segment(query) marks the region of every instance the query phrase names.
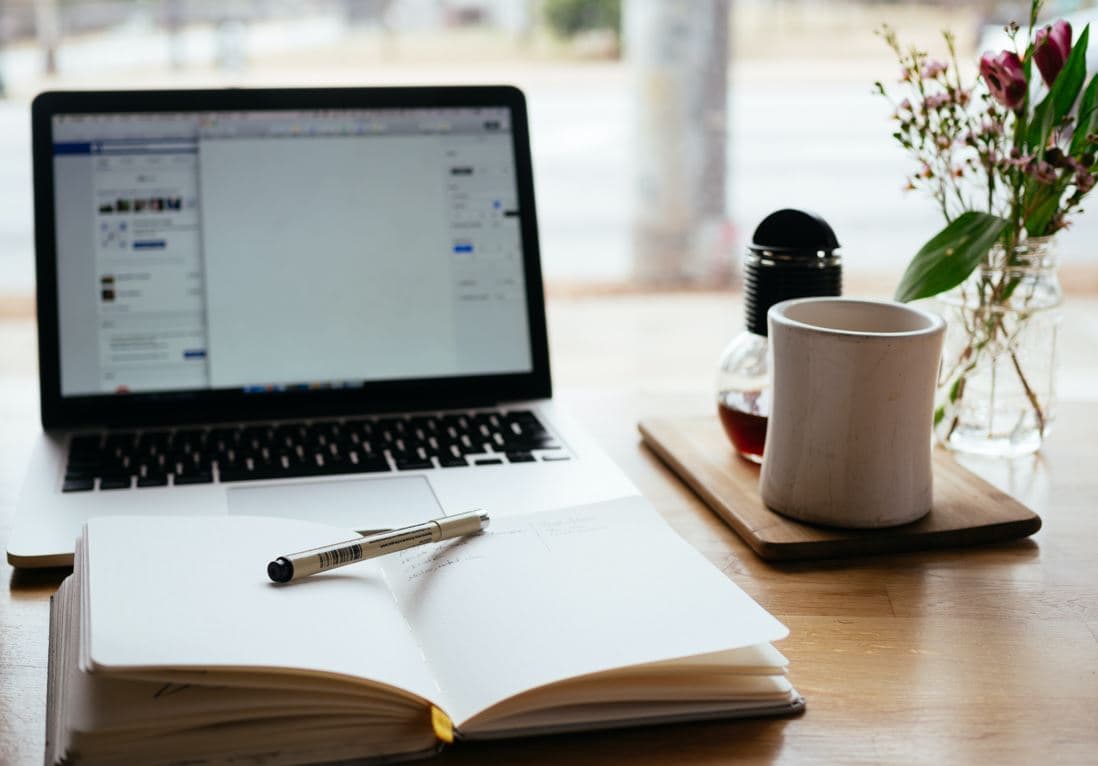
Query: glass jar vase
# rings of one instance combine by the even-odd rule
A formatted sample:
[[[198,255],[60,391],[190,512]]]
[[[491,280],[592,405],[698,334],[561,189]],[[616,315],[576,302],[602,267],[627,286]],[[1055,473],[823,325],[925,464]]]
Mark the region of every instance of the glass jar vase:
[[[935,434],[942,445],[958,452],[1007,457],[1037,452],[1050,431],[1056,413],[1057,340],[1062,294],[1056,271],[1057,261],[1051,238],[1031,238],[1009,251],[996,247],[964,283],[939,297],[940,309],[948,325],[935,412]]]

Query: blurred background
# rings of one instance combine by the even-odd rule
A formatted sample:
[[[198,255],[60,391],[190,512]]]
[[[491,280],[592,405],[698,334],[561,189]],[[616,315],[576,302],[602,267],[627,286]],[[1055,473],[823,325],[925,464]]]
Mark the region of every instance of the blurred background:
[[[513,83],[528,95],[544,271],[550,292],[611,291],[657,287],[727,288],[736,284],[740,255],[758,220],[776,208],[792,206],[815,210],[831,222],[842,244],[848,283],[868,283],[889,294],[912,254],[942,225],[930,200],[902,191],[911,165],[890,137],[890,106],[871,90],[874,79],[894,83],[899,67],[874,30],[887,21],[908,42],[942,53],[941,29],[953,29],[970,77],[981,49],[1003,46],[1002,25],[1027,15],[1028,3],[988,0],[920,2],[845,0],[198,0],[0,0],[0,313],[30,312],[34,287],[29,120],[29,101],[44,89],[245,86]],[[1060,240],[1066,280],[1071,289],[1098,291],[1098,216],[1083,216]],[[1047,2],[1044,17],[1068,16],[1077,30],[1098,13],[1093,2]]]

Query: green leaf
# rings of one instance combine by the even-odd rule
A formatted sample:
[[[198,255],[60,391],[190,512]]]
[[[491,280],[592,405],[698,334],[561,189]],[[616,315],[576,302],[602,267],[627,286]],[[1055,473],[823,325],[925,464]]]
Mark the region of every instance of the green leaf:
[[[1029,148],[1041,150],[1047,145],[1051,128],[1059,123],[1070,111],[1078,96],[1086,76],[1086,64],[1085,57],[1089,36],[1089,24],[1083,30],[1051,88],[1049,94],[1035,108],[1033,118],[1029,124],[1026,143]]]
[[[1078,158],[1087,152],[1089,147],[1086,139],[1087,135],[1098,130],[1098,74],[1090,79],[1090,81],[1083,93],[1080,103],[1076,128],[1071,143],[1069,151],[1072,156]]]
[[[951,386],[949,392],[948,397],[949,403],[955,403],[959,397],[961,392],[961,388],[965,377],[963,376],[957,378]]]
[[[1055,183],[1047,185],[1039,184],[1032,184],[1027,188],[1024,206],[1027,212],[1025,220],[1025,227],[1028,234],[1035,237],[1044,235],[1046,229],[1060,207],[1060,201],[1067,182],[1059,178]]]
[[[1072,49],[1064,66],[1054,82],[1050,92],[1055,105],[1055,118],[1057,122],[1069,113],[1077,98],[1086,76],[1086,52],[1089,36],[1089,25],[1086,25]]]
[[[935,295],[955,287],[966,279],[998,240],[1008,223],[1005,219],[990,214],[969,210],[957,217],[922,247],[909,264],[895,293],[895,300],[907,302]]]
[[[1036,149],[1037,157],[1043,159],[1044,153],[1053,124],[1054,109],[1052,107],[1052,94],[1050,93],[1035,107],[1032,120],[1029,124],[1027,134],[1027,148]]]

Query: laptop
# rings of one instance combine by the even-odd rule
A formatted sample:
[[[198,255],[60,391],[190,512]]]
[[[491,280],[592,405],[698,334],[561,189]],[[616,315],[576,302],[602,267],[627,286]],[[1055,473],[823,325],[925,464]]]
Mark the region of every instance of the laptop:
[[[490,87],[49,92],[35,99],[32,112],[42,430],[18,504],[7,556],[14,567],[68,566],[83,522],[96,515],[245,514],[304,518],[362,531],[392,528],[478,508],[493,514],[529,512],[632,495],[638,491],[585,432],[553,405],[525,100],[519,89]]]

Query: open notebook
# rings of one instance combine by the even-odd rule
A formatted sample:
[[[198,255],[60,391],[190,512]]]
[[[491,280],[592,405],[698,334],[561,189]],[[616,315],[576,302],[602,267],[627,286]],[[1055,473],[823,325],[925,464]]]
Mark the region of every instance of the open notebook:
[[[278,555],[343,539],[347,531],[301,521],[253,517],[109,517],[90,520],[77,546],[74,573],[55,595],[52,612],[46,763],[217,762],[246,757],[273,764],[429,753],[452,741],[697,719],[789,713],[804,705],[786,678],[786,659],[770,645],[788,631],[671,530],[645,500],[634,498],[498,520],[483,534],[403,552],[280,586],[268,582],[265,564]]]

